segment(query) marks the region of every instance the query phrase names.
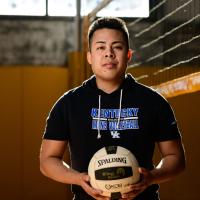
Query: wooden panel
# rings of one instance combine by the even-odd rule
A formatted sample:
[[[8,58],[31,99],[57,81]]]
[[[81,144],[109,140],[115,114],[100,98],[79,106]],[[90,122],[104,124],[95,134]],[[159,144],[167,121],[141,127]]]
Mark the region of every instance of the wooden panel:
[[[179,78],[168,81],[159,85],[153,86],[152,87],[160,93],[167,98],[169,98],[177,96],[184,94],[189,93],[200,91],[200,72],[196,72]]]
[[[22,151],[22,144],[21,137],[22,133],[21,120],[21,107],[22,109],[21,100],[22,96],[21,95],[21,68],[6,68],[2,67],[0,70],[0,89],[1,93],[0,98],[0,113],[1,111],[0,120],[1,133],[0,154],[1,161],[0,168],[1,173],[0,190],[0,195],[1,199],[13,199],[18,200],[22,199],[21,196],[21,185],[22,179],[21,175],[22,159],[21,155]]]
[[[66,196],[70,196],[69,191],[69,187],[46,178],[40,173],[39,168],[39,161],[38,159],[41,140],[45,125],[45,121],[50,109],[58,98],[68,89],[68,72],[66,68],[46,67],[28,67],[23,69],[24,71],[24,76],[23,83],[24,87],[23,106],[24,113],[23,118],[23,146],[24,150],[23,152],[24,168],[23,172],[24,184],[24,199],[32,200],[39,199],[43,199],[54,200],[52,199],[66,200]]]
[[[161,184],[161,194],[162,200],[195,200],[199,199],[199,192],[198,190],[200,186],[199,181],[200,174],[199,167],[200,169],[199,150],[199,143],[200,139],[199,128],[200,110],[199,106],[200,98],[200,91],[195,93],[191,93],[186,95],[182,95],[168,99],[174,109],[179,125],[179,127],[182,133],[186,154],[187,163],[185,172],[173,180],[173,181]]]

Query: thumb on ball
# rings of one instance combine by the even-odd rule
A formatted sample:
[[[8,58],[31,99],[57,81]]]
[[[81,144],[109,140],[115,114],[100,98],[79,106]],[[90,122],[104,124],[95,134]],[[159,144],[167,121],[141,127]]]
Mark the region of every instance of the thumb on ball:
[[[138,169],[140,174],[147,174],[148,173],[146,169],[142,167],[139,167]]]
[[[84,177],[83,177],[86,182],[89,182],[90,180],[90,179],[89,175],[84,175]]]

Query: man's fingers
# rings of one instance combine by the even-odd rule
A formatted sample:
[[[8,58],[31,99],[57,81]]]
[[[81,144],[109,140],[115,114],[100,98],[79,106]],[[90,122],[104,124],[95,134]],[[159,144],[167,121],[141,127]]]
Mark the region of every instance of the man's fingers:
[[[140,174],[144,175],[148,175],[149,174],[148,170],[144,169],[146,168],[139,167],[138,169]]]
[[[140,190],[136,190],[129,193],[125,194],[122,195],[122,199],[124,200],[125,199],[132,199],[136,197],[140,192]]]

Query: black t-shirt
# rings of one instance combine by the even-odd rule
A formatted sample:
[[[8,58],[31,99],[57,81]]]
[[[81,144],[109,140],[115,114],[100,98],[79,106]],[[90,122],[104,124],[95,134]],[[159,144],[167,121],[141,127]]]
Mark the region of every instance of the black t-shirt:
[[[128,74],[119,89],[110,94],[108,94],[97,88],[95,76],[84,82],[81,86],[67,92],[55,103],[47,119],[47,123],[44,135],[44,139],[61,140],[66,140],[69,142],[71,161],[71,167],[80,172],[87,172],[89,162],[94,153],[104,146],[117,145],[122,146],[130,150],[136,157],[140,166],[151,170],[153,167],[152,159],[156,142],[178,139],[180,135],[174,114],[168,102],[160,95],[155,91],[144,85],[137,83],[132,76]],[[76,193],[81,189],[77,186],[73,186],[72,190]],[[151,192],[155,193],[158,187],[153,186]]]

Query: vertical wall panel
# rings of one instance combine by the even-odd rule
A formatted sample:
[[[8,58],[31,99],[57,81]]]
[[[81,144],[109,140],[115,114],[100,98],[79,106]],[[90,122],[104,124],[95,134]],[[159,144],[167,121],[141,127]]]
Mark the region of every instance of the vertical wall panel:
[[[174,109],[179,125],[183,137],[183,141],[185,146],[187,163],[185,172],[172,181],[161,185],[162,200],[195,200],[199,199],[199,193],[198,188],[199,190],[200,185],[198,177],[200,177],[200,173],[199,168],[200,168],[199,153],[199,148],[200,134],[199,128],[200,110],[199,106],[200,98],[200,92],[183,95],[168,99]]]
[[[1,178],[0,185],[0,199],[6,199],[21,200],[21,184],[22,180],[21,178],[22,170],[21,172],[22,160],[22,155],[21,157],[22,150],[21,146],[22,142],[21,138],[22,134],[21,119],[21,72],[20,68],[0,68],[0,129],[0,133],[1,137],[0,141],[0,174]]]
[[[42,175],[39,170],[39,151],[46,118],[51,108],[55,102],[68,88],[68,71],[66,68],[54,67],[25,67],[0,67],[0,113],[0,131],[1,135],[0,146],[0,156],[1,160],[0,165],[1,176],[0,191],[0,199],[27,200],[41,200],[45,199],[52,200],[57,199],[62,200],[71,199],[71,192],[69,192],[69,186],[50,180]],[[65,159],[68,159],[67,154]]]
[[[24,167],[23,171],[24,189],[24,199],[32,200],[39,199],[45,199],[52,200],[57,199],[64,200],[69,195],[66,190],[67,186],[48,179],[41,174],[39,170],[39,162],[38,158],[41,141],[42,134],[44,130],[46,118],[50,109],[58,98],[68,89],[68,72],[66,68],[55,68],[42,67],[40,68],[28,67],[23,69],[24,73],[23,82],[24,89],[23,94],[23,150],[24,148],[23,155]]]

